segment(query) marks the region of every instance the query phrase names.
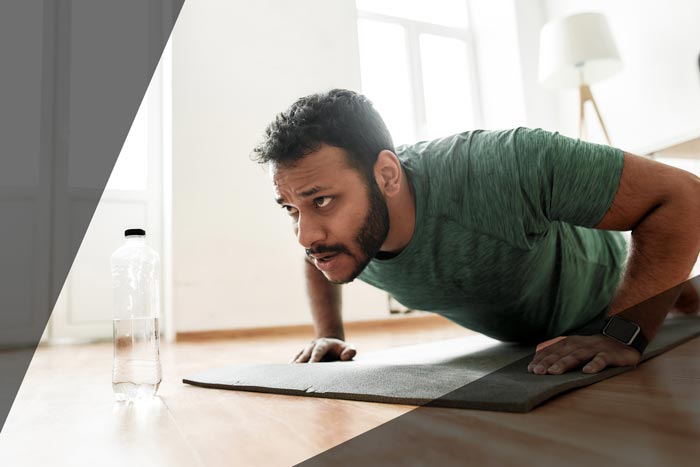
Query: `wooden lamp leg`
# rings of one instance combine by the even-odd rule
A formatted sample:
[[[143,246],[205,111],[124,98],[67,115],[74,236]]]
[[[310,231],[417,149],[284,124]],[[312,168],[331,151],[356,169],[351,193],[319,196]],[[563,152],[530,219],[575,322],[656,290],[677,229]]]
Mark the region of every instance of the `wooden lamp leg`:
[[[584,87],[588,86],[581,85],[579,89],[580,93],[579,118],[579,139],[585,139],[586,134],[585,121],[585,103],[587,99],[585,96],[585,92]]]
[[[611,145],[610,138],[598,108],[596,102],[588,85],[580,85],[579,89],[580,93],[579,124],[579,137],[583,139],[585,131],[585,104],[589,101],[591,102],[604,134],[608,145]]]

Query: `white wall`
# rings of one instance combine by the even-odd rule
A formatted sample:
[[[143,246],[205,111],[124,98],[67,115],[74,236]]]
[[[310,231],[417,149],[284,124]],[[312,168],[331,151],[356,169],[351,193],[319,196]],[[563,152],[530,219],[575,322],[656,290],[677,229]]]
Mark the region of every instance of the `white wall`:
[[[542,87],[538,81],[538,62],[539,32],[542,26],[546,23],[547,19],[543,0],[510,0],[514,3],[517,26],[519,61],[521,68],[522,83],[527,119],[527,126],[535,128],[542,128],[554,131],[560,129],[559,100],[558,96],[549,90]]]
[[[305,323],[310,322],[302,274],[302,251],[294,239],[289,222],[273,202],[270,184],[265,173],[247,157],[268,122],[300,95],[336,87],[361,90],[354,0],[265,0],[245,3],[219,0],[187,0],[173,34],[173,211],[174,311],[177,331]],[[486,112],[488,126],[525,125],[546,128],[577,137],[577,90],[555,91],[543,88],[537,81],[539,30],[547,20],[581,11],[601,11],[608,16],[625,65],[624,72],[592,87],[615,145],[637,153],[700,133],[700,78],[697,67],[697,55],[700,50],[700,1],[615,0],[498,0],[503,7],[499,16],[485,0],[474,0],[472,12],[477,23],[477,54],[481,67],[480,78],[491,86],[483,102],[491,107],[511,103],[520,110],[504,117]],[[346,320],[386,317],[385,294],[359,282],[345,288]],[[520,57],[506,50],[493,53],[492,41],[514,42],[514,26]],[[510,74],[515,61],[521,72]]]
[[[355,4],[353,0],[259,0],[241,3],[227,0],[187,0],[173,32],[173,237],[174,312],[177,331],[242,328],[310,322],[302,273],[303,249],[297,244],[288,219],[275,204],[268,175],[248,157],[268,122],[301,95],[337,87],[360,90]],[[359,282],[344,288],[345,320],[381,318],[388,314],[385,294]]]
[[[700,3],[696,0],[568,0],[544,0],[545,16],[550,19],[585,11],[599,11],[607,16],[625,66],[622,72],[608,80],[591,86],[614,145],[635,152],[643,152],[694,137],[700,136],[700,76],[697,63],[700,50]],[[557,92],[560,121],[557,129],[572,136],[578,136],[578,95],[576,90]],[[538,51],[530,50],[536,57]],[[591,124],[591,130],[598,129]],[[538,0],[529,3],[538,4]]]
[[[483,119],[482,127],[486,129],[500,129],[527,125],[528,118],[523,85],[524,81],[523,64],[520,62],[517,7],[515,0],[469,0],[471,23],[473,31],[477,71],[481,93],[480,99]]]

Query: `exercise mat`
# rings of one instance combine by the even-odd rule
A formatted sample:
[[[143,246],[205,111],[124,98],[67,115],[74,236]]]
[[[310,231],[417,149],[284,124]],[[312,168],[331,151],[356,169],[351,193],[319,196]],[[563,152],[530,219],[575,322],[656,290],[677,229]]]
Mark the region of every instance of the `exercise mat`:
[[[183,379],[184,383],[208,388],[212,388],[377,402],[516,412],[527,412],[549,399],[566,391],[588,385],[632,369],[634,367],[613,367],[596,374],[585,374],[578,370],[559,375],[533,375],[526,370],[534,354],[533,347],[503,343],[480,335],[474,335],[462,338],[394,348],[383,351],[358,355],[355,360],[348,362],[326,362],[310,364],[271,364],[237,365],[209,369]],[[700,335],[700,316],[682,316],[667,319],[657,336],[644,353],[642,362]]]

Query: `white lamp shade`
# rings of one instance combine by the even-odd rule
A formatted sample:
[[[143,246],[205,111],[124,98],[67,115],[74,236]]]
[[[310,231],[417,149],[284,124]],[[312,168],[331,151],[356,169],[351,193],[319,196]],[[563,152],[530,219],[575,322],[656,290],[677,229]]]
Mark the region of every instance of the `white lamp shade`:
[[[540,35],[539,79],[542,84],[548,87],[577,87],[582,84],[590,84],[612,76],[622,68],[622,63],[605,16],[599,13],[582,13],[549,21],[542,29]]]

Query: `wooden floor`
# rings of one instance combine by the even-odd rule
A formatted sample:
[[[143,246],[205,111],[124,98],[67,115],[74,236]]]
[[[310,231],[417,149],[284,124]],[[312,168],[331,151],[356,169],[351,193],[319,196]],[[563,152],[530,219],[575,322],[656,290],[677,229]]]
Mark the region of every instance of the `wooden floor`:
[[[111,384],[112,343],[42,346],[37,350],[0,437],[0,465],[5,466],[275,466],[294,465],[414,409],[409,406],[263,394],[199,388],[180,383],[183,376],[206,368],[234,363],[287,362],[311,336],[287,335],[274,337],[249,336],[234,339],[161,343],[163,382],[157,399],[132,405],[113,402]],[[461,449],[469,448],[469,460],[482,465],[688,465],[695,465],[700,455],[700,339],[695,339],[622,375],[564,395],[525,415],[467,410],[419,408],[435,420],[435,427],[449,428],[450,436],[435,436],[435,449],[444,455],[454,448],[454,433],[461,433]],[[362,352],[465,335],[469,332],[442,320],[414,319],[413,324],[351,332],[348,337]],[[400,447],[385,461],[408,466],[410,442],[403,451]]]

